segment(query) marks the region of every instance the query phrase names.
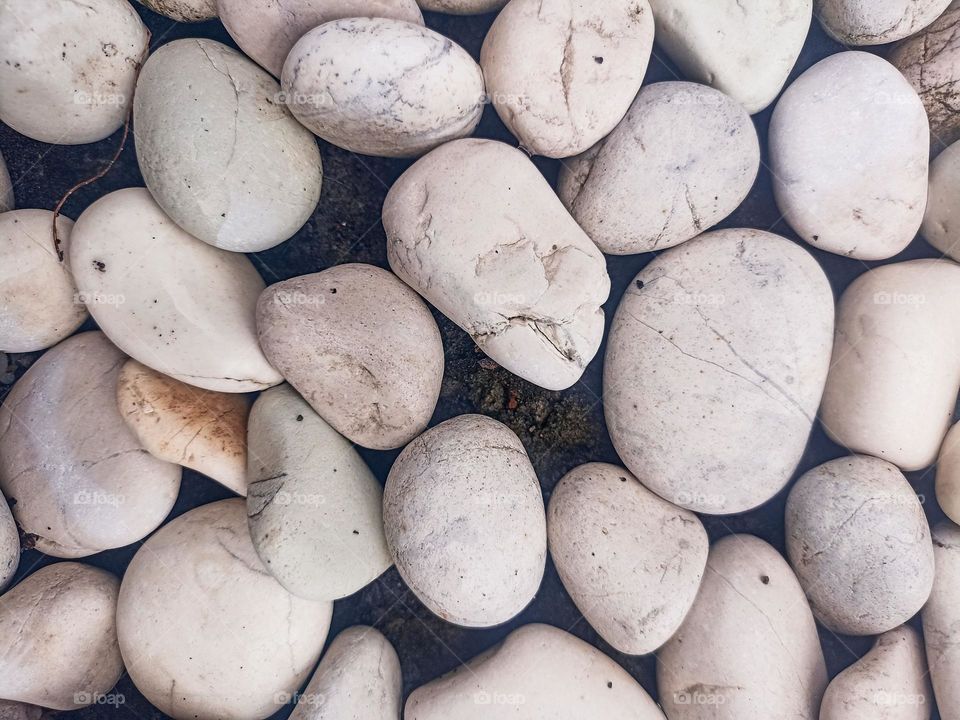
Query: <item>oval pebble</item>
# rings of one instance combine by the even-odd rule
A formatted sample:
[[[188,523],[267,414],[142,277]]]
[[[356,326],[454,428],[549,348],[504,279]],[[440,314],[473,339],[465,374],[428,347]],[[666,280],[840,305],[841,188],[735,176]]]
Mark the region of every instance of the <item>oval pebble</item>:
[[[0,408],[0,487],[13,504],[13,515],[22,529],[42,552],[59,557],[83,557],[106,549],[122,547],[145,537],[163,522],[177,498],[181,468],[150,456],[123,421],[116,400],[117,376],[126,358],[101,332],[88,332],[70,337],[46,353],[17,381]]]
[[[351,263],[281,282],[266,288],[257,306],[258,335],[266,357],[328,423],[350,440],[366,447],[384,450],[402,446],[424,431],[435,409],[443,378],[444,358],[440,332],[430,312],[418,295],[389,271],[370,265]]]
[[[956,202],[960,194],[960,140],[945,150],[931,162],[928,201],[921,230],[924,238],[937,250],[954,260],[960,260],[960,203]]]
[[[282,71],[281,80],[287,105],[300,122],[324,140],[356,153],[390,157],[409,157],[419,155],[447,141],[470,135],[478,124],[483,110],[484,87],[481,69],[464,49],[445,37],[420,25],[388,18],[348,18],[327,23],[306,33],[291,50]],[[389,58],[390,62],[371,62],[371,57]]]
[[[941,718],[947,719],[960,716],[960,683],[956,682],[960,674],[960,604],[956,601],[960,594],[960,527],[945,519],[933,528],[933,537],[936,571],[932,592],[921,613],[927,660],[937,705]]]
[[[283,379],[268,363],[258,344],[255,323],[256,302],[265,285],[250,261],[243,255],[217,249],[189,235],[168,218],[144,188],[130,188],[107,194],[86,209],[73,230],[70,252],[71,264],[77,284],[95,320],[112,341],[133,358],[162,373],[192,385],[221,392],[250,392],[278,384]]]
[[[960,423],[956,423],[950,430],[945,437],[938,456],[936,472],[935,487],[937,503],[946,515],[955,522],[960,522],[960,429]]]
[[[0,493],[0,591],[1,593],[12,580],[17,570],[21,552],[19,533],[17,526],[5,497]]]
[[[934,21],[947,7],[951,0],[815,0],[815,14],[829,35],[844,45],[867,46],[889,43],[913,35]]]
[[[218,11],[218,0],[138,0],[141,4],[160,14],[179,22],[200,22],[217,17]]]

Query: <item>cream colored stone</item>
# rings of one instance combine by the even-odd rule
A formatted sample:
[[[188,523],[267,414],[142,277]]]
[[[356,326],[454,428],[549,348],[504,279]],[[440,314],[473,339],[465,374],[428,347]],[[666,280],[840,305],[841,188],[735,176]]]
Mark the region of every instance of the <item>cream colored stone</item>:
[[[156,12],[179,22],[200,22],[217,17],[217,0],[138,0],[145,6]]]
[[[933,589],[930,598],[921,613],[927,660],[938,709],[943,720],[952,720],[960,715],[960,683],[956,682],[960,674],[960,604],[956,601],[960,594],[960,528],[946,519],[933,528],[933,540],[936,563],[936,572]]]
[[[921,230],[922,235],[937,250],[955,260],[960,259],[960,184],[960,140],[944,151],[931,163],[928,201]]]
[[[949,6],[950,0],[815,0],[815,14],[828,34],[844,45],[867,46],[888,43],[913,35],[934,21]]]

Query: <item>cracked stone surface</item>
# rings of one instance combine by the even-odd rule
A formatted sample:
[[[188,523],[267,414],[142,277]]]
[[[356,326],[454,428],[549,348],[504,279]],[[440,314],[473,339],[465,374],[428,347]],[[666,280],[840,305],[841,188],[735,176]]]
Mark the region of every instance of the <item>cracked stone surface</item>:
[[[856,452],[883,458],[906,470],[918,470],[933,464],[953,416],[960,380],[957,362],[960,332],[956,319],[960,302],[960,268],[955,263],[924,259],[881,266],[862,274],[846,289],[838,304],[833,359],[819,416],[828,435],[840,445]]]
[[[402,671],[398,655],[390,643],[375,627],[355,626],[342,631],[332,642],[291,716],[289,720],[400,720],[402,708]]]
[[[46,349],[73,333],[87,319],[87,310],[78,293],[67,265],[59,262],[55,248],[52,229],[53,213],[47,210],[22,209],[0,214],[0,256],[4,257],[0,271],[0,305],[3,309],[0,319],[0,351],[20,353]],[[74,221],[60,214],[57,219],[58,236],[65,253]]]
[[[320,418],[290,386],[283,385],[262,393],[254,404],[248,427],[248,522],[255,549],[268,570],[292,594],[314,600],[334,600],[353,594],[385,572],[392,564],[384,539],[381,486],[351,444]]]
[[[500,117],[529,153],[555,158],[569,157],[585,151],[609,133],[623,117],[641,85],[653,46],[654,22],[647,0],[615,0],[603,3],[575,0],[512,0],[497,17],[483,43],[480,61],[488,94]]]
[[[960,259],[960,203],[956,202],[960,194],[960,141],[957,141],[931,162],[928,200],[921,231],[924,238],[936,249],[955,260]]]
[[[372,265],[349,263],[281,282],[266,288],[258,303],[257,322],[260,343],[267,358],[327,422],[350,440],[366,447],[384,450],[401,447],[425,430],[435,408],[443,380],[444,354],[440,333],[430,311],[418,295],[393,274]]]
[[[927,659],[937,705],[942,718],[949,719],[960,715],[960,683],[956,682],[960,674],[960,603],[956,602],[960,594],[960,527],[945,519],[933,528],[933,537],[936,571],[932,592],[921,613]]]
[[[674,634],[691,606],[699,588],[708,553],[708,536],[696,514],[668,503],[642,486],[637,479],[622,467],[603,463],[588,463],[569,471],[554,488],[547,514],[549,549],[563,584],[578,607],[603,638],[620,652],[639,655],[653,652]]]
[[[465,139],[438,148],[412,166],[389,190],[383,210],[389,264],[395,273],[469,334],[487,355],[508,370],[544,388],[558,390],[574,385],[596,353],[603,334],[604,315],[600,305],[607,300],[610,286],[603,255],[567,213],[553,191],[522,152],[497,141]]]
[[[879,637],[870,652],[835,678],[827,688],[820,711],[820,720],[929,720],[933,702],[922,638],[918,632],[909,626],[902,626],[885,633]]]
[[[833,329],[833,297],[828,281],[816,261],[800,247],[774,234],[738,228],[708,233],[659,255],[630,284],[616,312],[608,340],[603,379],[604,412],[613,444],[624,463],[644,485],[673,503],[699,512],[722,514],[742,512],[768,501],[788,483],[807,444],[828,370]]]
[[[787,554],[816,618],[831,630],[849,635],[878,635],[905,623],[919,611],[930,594],[934,573],[934,559],[928,523],[917,495],[897,467],[881,459],[865,456],[851,456],[832,460],[805,473],[793,487],[786,505],[785,527]]]
[[[837,53],[813,66],[789,86],[776,106],[769,128],[770,160],[776,202],[793,229],[806,241],[816,247],[848,257],[866,260],[886,259],[905,249],[920,228],[926,203],[928,179],[929,132],[925,109],[918,95],[896,68],[873,54],[858,51]]]
[[[137,0],[142,4],[155,12],[177,21],[189,23],[198,22],[217,17],[217,0]]]
[[[956,523],[960,520],[960,428],[960,423],[956,423],[950,430],[945,437],[938,456],[937,462],[935,487],[937,503],[948,517]]]
[[[489,627],[509,620],[526,607],[536,593],[543,576],[547,547],[544,507],[539,482],[522,443],[508,427],[486,416],[467,414],[448,420],[422,434],[402,451],[390,471],[384,491],[383,520],[389,551],[407,585],[430,610],[449,622],[470,627]]]
[[[62,562],[38,570],[0,597],[0,637],[4,637],[4,647],[0,657],[0,694],[4,699],[61,710],[71,710],[92,703],[94,697],[109,692],[123,673],[123,664],[118,646],[115,613],[120,582],[112,573],[80,563]]]
[[[709,712],[711,720],[765,720],[769,718],[815,718],[827,683],[827,673],[814,618],[790,566],[774,548],[753,535],[736,534],[722,538],[711,547],[701,589],[681,628],[658,653],[658,697],[670,720],[700,720]]]
[[[300,688],[319,658],[329,627],[333,604],[291,596],[267,571],[250,541],[244,501],[238,498],[202,505],[173,520],[148,539],[132,559],[122,580],[116,614],[119,645],[127,671],[146,698],[164,713],[179,720],[201,717],[267,717]]]
[[[246,438],[250,399],[242,394],[220,393],[191,386],[157,372],[134,360],[129,360],[121,367],[117,382],[117,398],[121,415],[146,450],[159,459],[194,469],[215,480],[242,497],[247,493],[246,466]]]
[[[151,457],[123,421],[116,403],[116,381],[125,356],[98,331],[72,336],[46,353],[14,387],[0,408],[0,488],[13,505],[13,515],[25,535],[39,550],[57,557],[80,557],[140,540],[160,525],[174,504],[180,484],[180,467]]]
[[[218,249],[189,235],[166,216],[145,188],[130,188],[107,194],[85,210],[71,234],[70,260],[76,283],[99,327],[121,350],[147,366],[186,383],[214,391],[247,393],[281,383],[282,377],[268,363],[259,346],[255,324],[256,301],[266,285],[247,256]]]
[[[280,77],[284,62],[291,49],[304,34],[324,23],[349,17],[385,17],[422,25],[423,17],[415,0],[220,0],[218,4],[220,18],[230,35],[247,55],[276,77]]]
[[[815,14],[828,34],[844,45],[863,46],[876,45],[893,42],[911,36],[926,27],[945,11],[951,0],[815,0]]]
[[[656,251],[682,243],[715,225],[738,207],[752,187],[760,165],[760,148],[755,128],[743,107],[723,93],[696,83],[666,82],[644,86],[619,125],[593,148],[563,164],[558,181],[558,194],[575,219],[604,253],[619,255]]]
[[[663,720],[663,714],[643,688],[618,665],[609,658],[578,638],[558,628],[542,624],[529,624],[513,631],[505,640],[450,673],[415,690],[408,699],[403,716],[408,720],[538,720],[545,717],[554,720]]]
[[[285,108],[278,83],[250,60],[225,45],[205,39],[185,39],[172,41],[150,55],[139,77],[134,107],[137,159],[147,187],[161,208],[186,232],[216,247],[238,252],[259,252],[287,240],[301,228],[314,211],[320,196],[322,177],[321,157],[314,137]]]
[[[147,56],[149,33],[133,8],[123,0],[86,0],[82,2],[64,2],[60,0],[33,0],[27,3],[6,0],[0,14],[0,120],[27,136],[47,143],[64,144],[90,143],[106,138],[123,125],[132,97],[138,69]]]
[[[706,3],[701,0],[650,0],[656,23],[657,41],[688,78],[712,86],[737,100],[752,114],[762,111],[776,98],[795,64],[806,39],[811,20],[812,0],[712,0]]]
[[[297,42],[286,60],[281,78],[285,101],[298,120],[324,140],[361,154],[392,157],[415,157],[445,142],[472,134],[479,122],[485,97],[481,68],[464,49],[448,38],[420,25],[388,18],[346,18],[313,29]]]

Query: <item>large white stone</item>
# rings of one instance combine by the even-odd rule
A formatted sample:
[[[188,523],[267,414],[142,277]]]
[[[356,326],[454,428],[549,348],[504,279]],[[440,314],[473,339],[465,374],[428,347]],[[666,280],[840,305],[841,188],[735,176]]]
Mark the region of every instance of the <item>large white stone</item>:
[[[949,6],[950,0],[815,0],[815,13],[829,35],[844,45],[867,46],[888,43],[913,35],[934,21]]]
[[[936,567],[936,572],[933,589],[930,598],[921,612],[927,659],[937,705],[942,719],[949,720],[960,716],[960,683],[956,682],[960,674],[960,603],[956,602],[960,594],[960,528],[946,519],[933,529],[933,538]]]

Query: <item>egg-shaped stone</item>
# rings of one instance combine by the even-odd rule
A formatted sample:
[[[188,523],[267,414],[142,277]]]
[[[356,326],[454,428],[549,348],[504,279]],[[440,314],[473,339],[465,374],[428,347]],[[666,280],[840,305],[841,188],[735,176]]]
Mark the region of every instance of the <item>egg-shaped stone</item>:
[[[956,423],[950,430],[945,437],[938,456],[935,479],[935,488],[937,503],[947,516],[956,523],[960,520],[960,429],[960,423]]]
[[[867,46],[889,43],[913,35],[934,21],[949,6],[950,0],[815,0],[815,14],[829,35],[844,45]]]
[[[960,202],[956,199],[960,198],[960,140],[944,151],[931,162],[928,201],[921,230],[923,237],[937,250],[955,260],[960,259]]]
[[[960,526],[945,519],[932,529],[936,569],[932,592],[921,613],[927,660],[937,706],[941,717],[945,720],[960,716],[960,683],[956,682],[960,674],[960,605],[956,602],[960,593]]]
[[[21,551],[19,532],[9,506],[5,498],[0,493],[0,592],[2,592],[14,577],[18,567]]]

